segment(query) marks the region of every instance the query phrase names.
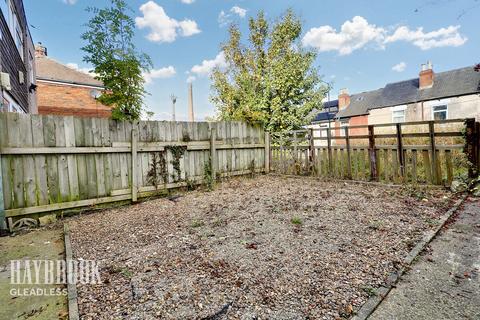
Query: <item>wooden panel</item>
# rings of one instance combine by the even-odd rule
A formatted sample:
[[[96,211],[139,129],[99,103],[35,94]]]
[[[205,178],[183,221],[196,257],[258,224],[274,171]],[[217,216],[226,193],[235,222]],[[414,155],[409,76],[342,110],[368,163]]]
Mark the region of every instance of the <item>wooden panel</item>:
[[[84,154],[80,154],[76,156],[77,168],[78,183],[79,191],[79,199],[83,200],[89,198],[89,190],[87,164],[87,156]],[[76,147],[85,147],[85,136],[84,121],[80,118],[74,118],[75,143]]]
[[[37,205],[44,205],[48,204],[48,194],[47,175],[46,168],[47,166],[46,161],[46,157],[43,155],[35,155],[34,159],[35,181],[36,188]],[[32,143],[33,147],[44,147],[43,124],[43,118],[38,115],[31,115],[32,139]]]
[[[10,217],[74,207],[86,204],[102,203],[112,195],[119,195],[125,190],[131,190],[133,176],[138,176],[140,191],[139,196],[146,195],[151,188],[158,189],[147,179],[153,152],[164,152],[166,156],[168,183],[159,189],[166,187],[171,188],[185,185],[188,180],[200,183],[203,176],[205,165],[210,158],[209,139],[209,126],[215,127],[215,135],[212,140],[215,144],[214,157],[217,161],[214,165],[219,177],[265,171],[265,154],[264,133],[261,127],[238,122],[232,123],[223,122],[219,123],[153,122],[140,122],[139,129],[140,142],[138,146],[137,165],[132,172],[131,140],[132,124],[128,122],[119,122],[106,119],[10,114],[0,114],[0,128],[7,133],[0,137],[3,198]],[[188,148],[179,160],[179,172],[173,169],[171,146],[183,146]],[[288,158],[298,157],[304,168],[310,167],[308,150],[302,146],[296,156],[289,151]]]
[[[76,157],[75,155],[67,155],[68,174],[68,178],[70,190],[70,201],[80,200],[79,186],[78,183],[78,171]],[[74,120],[72,116],[64,118],[65,140],[65,147],[76,147],[75,128]]]

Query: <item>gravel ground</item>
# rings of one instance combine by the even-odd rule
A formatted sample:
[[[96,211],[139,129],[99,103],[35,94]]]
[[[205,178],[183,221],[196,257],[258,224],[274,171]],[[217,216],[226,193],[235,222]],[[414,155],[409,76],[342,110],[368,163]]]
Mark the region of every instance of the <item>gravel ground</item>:
[[[80,314],[83,319],[337,319],[350,318],[392,271],[399,267],[403,258],[428,229],[432,229],[451,202],[450,195],[440,190],[424,191],[339,182],[328,182],[309,177],[287,177],[268,175],[252,179],[240,178],[219,184],[214,192],[193,191],[176,198],[165,198],[74,218],[70,221],[73,251],[76,258],[99,260],[103,285],[78,285]]]

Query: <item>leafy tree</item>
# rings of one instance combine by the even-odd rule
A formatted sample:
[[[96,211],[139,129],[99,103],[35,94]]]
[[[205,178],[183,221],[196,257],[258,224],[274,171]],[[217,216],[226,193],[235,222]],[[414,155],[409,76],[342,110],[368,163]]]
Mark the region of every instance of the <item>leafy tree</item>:
[[[90,7],[86,10],[94,15],[86,25],[87,30],[81,37],[88,43],[82,49],[86,54],[83,60],[93,65],[96,78],[104,83],[105,90],[98,100],[105,105],[112,106],[112,118],[122,120],[134,120],[139,119],[144,106],[143,99],[147,93],[144,88],[144,79],[141,73],[150,71],[152,64],[149,56],[136,50],[132,40],[134,34],[135,26],[133,18],[129,15],[129,11],[133,12],[127,5],[124,0],[111,0],[111,6],[101,9]]]
[[[326,87],[322,86],[318,70],[313,66],[316,56],[315,52],[306,50],[301,46],[300,39],[302,28],[301,22],[292,10],[288,10],[282,17],[271,25],[266,19],[264,13],[260,12],[256,18],[249,19],[249,35],[247,44],[242,44],[240,29],[234,25],[230,26],[228,41],[221,46],[228,66],[224,69],[216,68],[212,74],[212,87],[213,91],[211,99],[217,109],[219,118],[225,120],[238,120],[250,122],[261,122],[266,130],[270,132],[280,133],[297,129],[304,125],[309,123],[313,109],[321,107],[326,91]]]

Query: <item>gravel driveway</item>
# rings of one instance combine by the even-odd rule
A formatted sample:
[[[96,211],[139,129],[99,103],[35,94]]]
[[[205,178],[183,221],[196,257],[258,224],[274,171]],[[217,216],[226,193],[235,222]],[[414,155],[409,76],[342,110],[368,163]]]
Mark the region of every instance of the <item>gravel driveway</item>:
[[[252,179],[240,178],[219,184],[213,192],[194,191],[170,199],[164,198],[74,218],[70,220],[73,250],[76,258],[95,259],[100,262],[103,285],[78,285],[80,313],[83,319],[332,319],[351,317],[391,272],[398,268],[401,260],[427,230],[434,227],[451,202],[450,195],[439,190],[423,191],[350,183],[324,181],[311,177],[287,177],[268,175]]]

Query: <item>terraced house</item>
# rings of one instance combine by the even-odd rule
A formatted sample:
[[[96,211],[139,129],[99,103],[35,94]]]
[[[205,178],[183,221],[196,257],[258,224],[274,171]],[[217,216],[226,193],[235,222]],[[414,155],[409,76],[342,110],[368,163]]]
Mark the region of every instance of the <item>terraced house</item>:
[[[37,113],[36,96],[35,63],[34,47],[23,5],[22,0],[0,0],[0,111],[8,112]]]
[[[104,89],[103,83],[95,78],[90,74],[73,68],[63,64],[48,56],[48,52],[46,47],[39,42],[35,47],[38,93],[38,114],[67,115],[89,117],[102,117],[107,118],[111,116],[111,108],[100,103],[97,99],[101,94]]]
[[[458,69],[443,72],[435,73],[432,64],[429,62],[422,67],[418,78],[388,84],[384,87],[376,90],[349,95],[348,90],[344,89],[340,92],[338,103],[339,111],[336,116],[336,124],[340,126],[347,126],[371,124],[388,123],[465,118],[475,118],[480,121],[480,73],[475,70],[474,65]]]

